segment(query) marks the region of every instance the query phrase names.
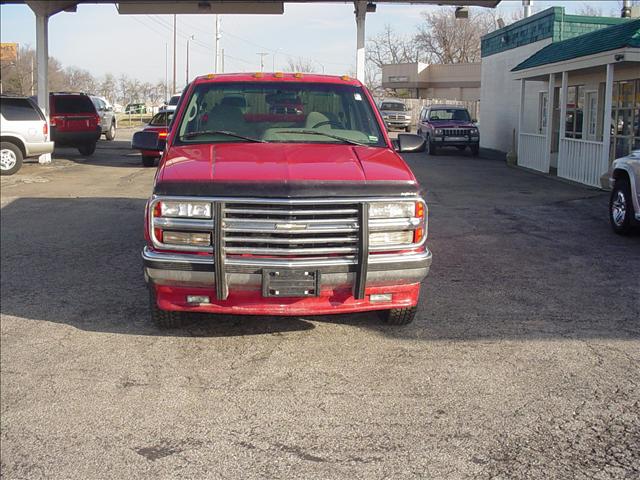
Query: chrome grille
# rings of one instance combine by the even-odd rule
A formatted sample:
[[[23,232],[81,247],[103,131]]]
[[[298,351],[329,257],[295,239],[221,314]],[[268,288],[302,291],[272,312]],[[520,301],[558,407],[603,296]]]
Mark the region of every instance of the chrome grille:
[[[236,255],[285,256],[289,255],[304,256],[339,255],[351,255],[358,252],[358,204],[323,204],[259,203],[225,202],[222,214],[224,249],[226,255]]]
[[[446,136],[456,137],[460,137],[469,136],[470,134],[470,129],[466,128],[446,128],[448,129],[443,129],[443,134]]]

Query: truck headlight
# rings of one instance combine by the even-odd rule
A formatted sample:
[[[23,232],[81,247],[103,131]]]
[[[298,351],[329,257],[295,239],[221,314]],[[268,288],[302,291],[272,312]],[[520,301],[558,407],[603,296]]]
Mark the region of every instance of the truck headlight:
[[[395,202],[391,203],[377,202],[372,202],[369,207],[369,219],[378,218],[408,218],[414,216],[415,206],[415,202]]]
[[[212,218],[212,214],[211,203],[205,202],[192,202],[170,201],[162,201],[157,204],[159,207],[158,216],[166,217],[185,218],[203,218],[205,219]]]
[[[427,234],[426,207],[423,201],[375,202],[369,203],[369,246],[376,251],[397,249],[397,247],[417,245],[422,243]]]
[[[436,129],[435,129],[434,133],[436,136],[440,136],[443,135],[443,130],[438,128]]]
[[[161,241],[166,244],[169,245],[193,246],[206,247],[211,245],[211,234],[206,232],[188,232],[166,231],[161,232]]]
[[[383,232],[371,233],[369,236],[369,245],[373,247],[388,245],[405,245],[413,243],[413,238],[414,236],[413,231],[407,230],[408,231],[390,232]]]
[[[478,134],[478,129],[476,128],[472,128],[470,132],[472,134],[470,135],[477,136]]]

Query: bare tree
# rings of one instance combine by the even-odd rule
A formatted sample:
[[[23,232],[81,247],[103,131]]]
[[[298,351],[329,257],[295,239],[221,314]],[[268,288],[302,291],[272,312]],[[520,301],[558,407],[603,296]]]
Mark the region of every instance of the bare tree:
[[[471,11],[468,19],[456,19],[450,8],[441,8],[435,11],[423,13],[424,23],[418,27],[418,33],[415,38],[416,45],[424,54],[430,63],[439,63],[444,64],[474,62],[480,61],[480,43],[481,37],[495,28],[495,18],[484,13],[478,13]]]
[[[602,8],[593,6],[592,4],[587,3],[583,3],[583,5],[578,9],[576,13],[579,15],[590,16],[603,16],[603,13]]]
[[[382,32],[368,40],[366,52],[367,54],[367,61],[380,68],[385,64],[412,63],[420,61],[421,59],[420,51],[413,38],[396,33],[391,26],[387,24]]]
[[[290,57],[287,59],[287,63],[285,67],[285,71],[292,72],[298,72],[305,73],[314,72],[318,71],[317,66],[313,60],[301,57]]]

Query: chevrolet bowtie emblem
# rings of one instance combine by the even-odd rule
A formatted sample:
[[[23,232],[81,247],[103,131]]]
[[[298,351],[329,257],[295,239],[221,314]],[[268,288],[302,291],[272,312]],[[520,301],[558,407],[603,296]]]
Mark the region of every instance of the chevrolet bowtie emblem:
[[[276,230],[303,230],[308,228],[308,224],[282,223],[279,223],[275,225]]]

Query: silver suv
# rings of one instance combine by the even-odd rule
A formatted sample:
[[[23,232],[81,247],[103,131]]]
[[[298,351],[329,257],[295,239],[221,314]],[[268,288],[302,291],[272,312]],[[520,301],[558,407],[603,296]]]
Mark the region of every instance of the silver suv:
[[[610,179],[610,185],[612,189],[609,205],[609,214],[611,225],[614,231],[619,234],[629,234],[634,224],[640,224],[640,150],[635,150],[630,155],[615,160],[612,165]]]
[[[40,109],[31,99],[24,97],[1,95],[0,100],[0,175],[12,175],[20,169],[24,158],[37,157],[43,154],[51,154],[54,149],[54,142],[50,141],[48,124],[45,116]]]
[[[410,133],[412,117],[410,112],[404,102],[396,100],[383,100],[379,106],[380,113],[388,129],[393,128],[399,128],[404,130]]]
[[[110,141],[115,139],[116,134],[117,122],[116,116],[113,108],[106,99],[96,96],[90,96],[90,98],[93,103],[100,118],[101,134],[104,134],[106,139]]]

